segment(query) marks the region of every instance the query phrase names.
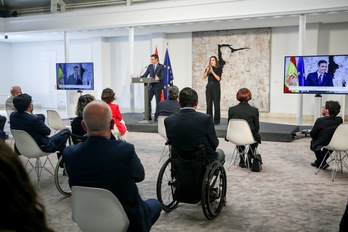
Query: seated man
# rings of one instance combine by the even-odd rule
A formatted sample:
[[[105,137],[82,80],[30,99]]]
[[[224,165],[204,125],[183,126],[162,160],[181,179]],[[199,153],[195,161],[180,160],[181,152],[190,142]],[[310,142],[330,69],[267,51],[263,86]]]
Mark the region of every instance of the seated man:
[[[159,117],[157,116],[169,116],[175,113],[180,111],[180,106],[178,100],[179,91],[178,87],[174,86],[173,86],[169,88],[168,93],[168,99],[159,103],[157,106],[157,108],[156,113],[159,114],[154,117],[157,118]]]
[[[225,154],[221,149],[217,149],[219,143],[211,116],[203,113],[197,112],[195,110],[198,104],[198,96],[196,91],[187,87],[180,91],[179,98],[179,103],[182,108],[179,112],[168,117],[164,121],[168,140],[171,145],[177,149],[190,150],[194,150],[201,144],[205,144],[205,150],[207,165],[213,162],[217,159],[223,164],[225,161]]]
[[[310,133],[312,140],[310,145],[310,149],[315,153],[316,159],[311,165],[312,166],[318,168],[322,162],[321,168],[325,170],[329,165],[325,162],[329,156],[325,156],[328,151],[327,149],[323,149],[324,146],[328,145],[337,127],[343,122],[342,118],[337,116],[340,111],[340,104],[336,101],[327,101],[322,109],[322,113],[323,117],[317,119]],[[325,157],[325,161],[324,158]]]
[[[66,143],[71,133],[69,129],[63,129],[53,136],[49,137],[51,131],[49,127],[45,125],[43,119],[36,115],[32,114],[33,109],[32,98],[29,94],[21,94],[13,99],[13,104],[17,111],[12,113],[10,117],[10,128],[20,130],[26,131],[36,142],[43,152],[53,152],[58,151],[58,157],[60,157],[60,154],[66,146]]]
[[[20,87],[18,86],[12,86],[10,90],[11,96],[6,100],[5,104],[6,110],[12,111],[16,111],[16,109],[13,103],[13,99],[17,96],[23,93]],[[45,117],[46,118],[44,114],[35,114],[44,121],[45,121]],[[9,114],[8,116],[10,116]]]
[[[156,222],[160,215],[162,208],[161,203],[155,199],[150,199],[143,201],[140,197],[136,183],[143,181],[145,176],[144,169],[136,153],[133,145],[121,140],[110,140],[111,129],[115,125],[111,115],[110,107],[103,101],[96,100],[91,102],[84,108],[82,126],[87,132],[88,137],[87,141],[66,148],[63,153],[66,170],[69,176],[69,180],[70,186],[81,186],[103,188],[112,192],[120,201],[127,215],[130,222],[128,231],[150,231],[151,226]]]

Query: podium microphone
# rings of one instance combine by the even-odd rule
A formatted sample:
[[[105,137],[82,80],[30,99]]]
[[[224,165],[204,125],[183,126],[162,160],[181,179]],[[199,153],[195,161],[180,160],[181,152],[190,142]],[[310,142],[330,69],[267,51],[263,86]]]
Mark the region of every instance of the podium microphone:
[[[141,77],[143,72],[145,71],[146,68],[147,70],[148,65],[144,67],[141,71],[139,76]]]

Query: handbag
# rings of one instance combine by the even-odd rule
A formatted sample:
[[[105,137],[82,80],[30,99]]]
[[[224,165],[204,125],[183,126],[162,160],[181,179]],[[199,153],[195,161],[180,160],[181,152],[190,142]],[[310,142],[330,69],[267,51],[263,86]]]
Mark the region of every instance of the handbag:
[[[251,167],[251,171],[256,172],[260,172],[262,169],[262,164],[263,164],[261,155],[260,154],[256,154],[254,158],[253,159],[252,165]]]

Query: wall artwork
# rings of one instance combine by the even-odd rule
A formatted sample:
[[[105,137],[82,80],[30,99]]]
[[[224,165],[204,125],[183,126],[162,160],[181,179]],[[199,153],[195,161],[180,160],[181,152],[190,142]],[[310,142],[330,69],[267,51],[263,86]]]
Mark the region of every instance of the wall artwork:
[[[238,104],[235,96],[238,89],[244,87],[249,88],[252,93],[252,99],[249,103],[258,108],[260,112],[269,112],[270,101],[269,103],[270,74],[271,32],[271,28],[263,28],[259,29],[228,30],[220,31],[198,32],[192,33],[193,69],[193,78],[192,82],[193,87],[197,92],[199,96],[199,101],[198,110],[206,110],[205,87],[207,83],[207,79],[203,79],[203,74],[206,68],[209,64],[209,56],[217,56],[220,65],[223,69],[221,84],[221,111],[227,111],[229,107]]]

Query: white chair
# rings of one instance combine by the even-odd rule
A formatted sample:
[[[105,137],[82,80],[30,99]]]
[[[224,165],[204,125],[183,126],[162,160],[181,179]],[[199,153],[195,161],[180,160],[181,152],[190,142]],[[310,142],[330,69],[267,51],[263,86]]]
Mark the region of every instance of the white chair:
[[[70,126],[66,126],[63,122],[60,116],[57,111],[53,110],[47,110],[47,122],[50,128],[51,128],[56,131],[55,132],[55,133],[66,128],[71,128]]]
[[[105,189],[97,188],[76,186],[72,186],[72,198],[71,202],[72,206],[72,218],[74,222],[76,222],[80,229],[85,232],[123,232],[127,231],[129,225],[129,221],[127,216],[121,204],[115,195],[111,192]]]
[[[40,180],[41,174],[43,169],[47,170],[53,177],[53,172],[54,168],[50,159],[49,160],[49,155],[56,152],[49,153],[43,152],[32,137],[25,131],[12,129],[11,132],[14,138],[16,146],[21,155],[22,155],[27,158],[26,167],[29,163],[32,168],[29,172],[29,173],[34,169],[37,179],[37,189],[40,189]],[[51,171],[45,166],[47,162],[51,165],[52,171]],[[35,159],[35,163],[31,163],[30,159]],[[45,157],[43,164],[40,158]]]
[[[159,162],[169,153],[170,148],[168,143],[168,139],[166,133],[165,125],[164,124],[164,119],[168,116],[159,116],[157,120],[158,122],[158,132],[161,136],[161,137],[165,139],[166,141],[164,146],[160,157]],[[168,151],[166,148],[168,145]]]
[[[320,164],[316,173],[317,175],[322,169],[322,165],[326,157],[329,156],[327,164],[331,164],[333,165],[332,170],[332,182],[334,182],[337,171],[343,173],[343,167],[345,167],[348,171],[348,166],[346,161],[345,160],[348,154],[347,155],[348,149],[348,144],[347,140],[348,136],[348,124],[340,124],[336,129],[331,139],[329,144],[322,148],[325,148],[329,150],[326,154],[321,164]],[[330,151],[334,151],[331,153],[330,155]]]
[[[236,163],[239,158],[240,155],[242,155],[247,166],[247,169],[250,173],[250,165],[249,161],[248,154],[249,149],[253,149],[249,146],[252,144],[257,143],[254,139],[249,125],[246,120],[242,119],[230,119],[228,125],[226,137],[227,140],[232,143],[236,145],[236,146],[233,152],[229,166],[230,167],[231,165]],[[238,150],[237,146],[245,146],[245,148],[243,152],[242,153]],[[255,148],[252,152],[254,156],[257,154],[257,148]]]

